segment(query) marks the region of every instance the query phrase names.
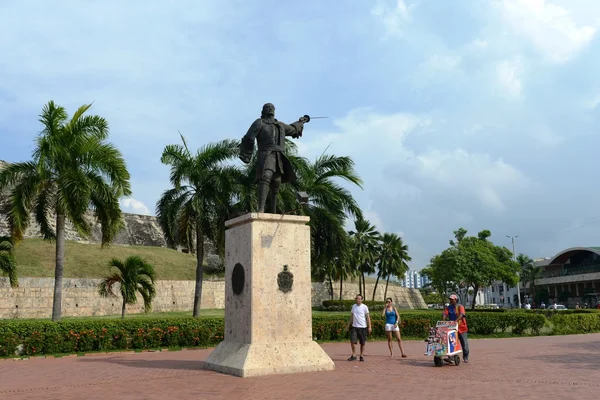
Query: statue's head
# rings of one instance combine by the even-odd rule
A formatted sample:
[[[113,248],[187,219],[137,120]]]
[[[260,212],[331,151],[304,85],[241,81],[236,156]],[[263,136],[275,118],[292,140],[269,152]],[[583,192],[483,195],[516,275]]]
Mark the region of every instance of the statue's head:
[[[275,106],[271,103],[267,103],[263,106],[261,115],[264,119],[264,117],[274,117],[275,113]]]

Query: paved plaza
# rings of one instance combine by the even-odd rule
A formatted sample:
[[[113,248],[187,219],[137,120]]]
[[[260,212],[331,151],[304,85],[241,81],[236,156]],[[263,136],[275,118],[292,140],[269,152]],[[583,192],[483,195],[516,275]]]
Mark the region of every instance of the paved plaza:
[[[430,357],[423,356],[424,342],[411,341],[405,343],[410,359],[390,358],[387,354],[387,342],[369,342],[365,362],[347,362],[349,345],[345,343],[324,344],[324,348],[336,363],[336,371],[255,378],[237,378],[203,370],[202,362],[213,349],[170,352],[154,352],[93,355],[74,357],[0,361],[0,399],[87,399],[247,399],[294,399],[429,399],[444,395],[466,399],[577,399],[596,398],[600,388],[600,334],[571,336],[505,339],[489,339],[471,340],[471,364],[435,368]]]

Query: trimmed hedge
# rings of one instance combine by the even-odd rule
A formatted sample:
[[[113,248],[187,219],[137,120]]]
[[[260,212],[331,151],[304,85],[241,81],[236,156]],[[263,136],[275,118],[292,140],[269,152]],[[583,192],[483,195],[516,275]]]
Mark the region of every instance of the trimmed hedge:
[[[57,323],[49,321],[0,321],[0,357],[13,357],[17,351],[22,355],[29,356],[52,354],[81,353],[99,351],[142,350],[168,348],[216,346],[224,337],[224,319],[219,317],[212,318],[144,319],[86,320],[65,321]],[[564,311],[557,312],[551,311],[547,319],[545,311],[534,312],[526,310],[496,313],[482,312],[471,312],[467,311],[467,321],[470,333],[485,335],[509,331],[515,334],[539,334],[542,328],[551,323],[553,327],[553,334],[566,334],[596,332],[600,331],[600,312],[585,310],[571,313]],[[347,327],[350,315],[338,314],[318,315],[313,317],[313,336],[315,340],[326,341],[349,340],[349,333]],[[423,311],[419,312],[400,312],[400,326],[403,337],[424,338],[428,335],[428,329],[441,318],[440,312]],[[385,319],[378,313],[371,313],[373,327],[372,338],[381,339],[385,337]]]
[[[321,310],[326,311],[351,311],[353,305],[356,304],[355,300],[327,300],[322,302]],[[382,311],[385,306],[385,302],[381,301],[362,301],[368,307],[370,311]]]
[[[550,320],[553,325],[553,334],[561,335],[564,334],[573,334],[597,332],[600,332],[600,313],[572,313],[570,314],[559,312],[551,316]]]
[[[182,318],[176,319],[78,320],[55,323],[48,321],[12,321],[0,322],[0,357],[12,357],[18,350],[21,355],[31,356],[49,354],[81,353],[99,351],[132,350],[140,350],[183,347],[207,347],[217,345],[224,337],[224,318]],[[489,334],[511,328],[513,333],[524,333],[527,329],[537,334],[547,321],[544,316],[531,313],[516,312],[512,313],[468,313],[469,331],[478,334]],[[313,337],[317,340],[325,341],[334,340],[347,340],[349,336],[347,325],[350,318],[346,315],[335,314],[313,317]],[[400,326],[405,337],[425,338],[431,325],[441,318],[439,313],[425,312],[402,313]],[[385,338],[384,328],[385,322],[381,315],[372,314],[373,331],[371,337],[376,338]]]

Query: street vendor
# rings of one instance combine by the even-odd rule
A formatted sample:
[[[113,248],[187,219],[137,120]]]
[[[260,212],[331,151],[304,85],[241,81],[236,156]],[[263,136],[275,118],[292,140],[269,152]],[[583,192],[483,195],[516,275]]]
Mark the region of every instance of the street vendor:
[[[468,330],[466,318],[465,309],[463,305],[458,304],[458,296],[453,293],[449,297],[449,304],[445,308],[443,314],[443,320],[457,321],[458,327],[457,331],[463,352],[463,361],[468,364],[469,351],[467,334]],[[452,362],[449,358],[445,362]]]

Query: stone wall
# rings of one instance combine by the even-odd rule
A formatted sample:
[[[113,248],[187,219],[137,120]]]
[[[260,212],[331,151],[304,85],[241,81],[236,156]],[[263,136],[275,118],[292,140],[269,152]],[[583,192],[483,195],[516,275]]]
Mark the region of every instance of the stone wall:
[[[0,319],[25,318],[49,318],[51,315],[54,279],[50,278],[26,278],[20,277],[18,288],[10,288],[7,278],[0,278]],[[63,298],[62,315],[66,317],[83,316],[120,315],[121,309],[121,298],[102,298],[96,293],[100,279],[72,279],[66,278],[63,282]],[[195,281],[156,281],[157,296],[152,306],[154,312],[185,311],[192,311]],[[422,308],[426,306],[418,290],[404,288],[391,284],[388,289],[388,296],[393,298],[400,308]],[[209,281],[204,282],[201,308],[224,308],[224,281]],[[312,283],[312,304],[317,307],[324,300],[330,299],[329,286],[325,283]],[[344,298],[353,299],[356,293],[356,285],[348,284],[344,290]],[[139,297],[138,304],[127,307],[127,313],[131,314],[143,312],[143,304]],[[384,288],[381,284],[378,288],[378,300],[382,300]],[[372,293],[373,284],[367,284],[367,293]],[[334,289],[337,299],[340,286],[334,285]]]
[[[387,292],[387,296],[392,298],[397,307],[401,308],[410,309],[427,308],[419,289],[413,289],[405,288],[395,284],[389,284]],[[331,300],[329,283],[326,282],[322,283],[312,283],[312,298],[313,306],[321,305],[323,300]],[[349,300],[354,299],[358,291],[358,283],[344,283],[342,297]],[[385,282],[378,285],[375,300],[378,301],[384,301]],[[367,283],[365,299],[369,301],[372,300],[373,289],[375,285]],[[339,300],[339,283],[333,283],[334,299]]]

